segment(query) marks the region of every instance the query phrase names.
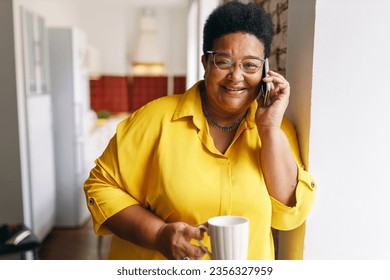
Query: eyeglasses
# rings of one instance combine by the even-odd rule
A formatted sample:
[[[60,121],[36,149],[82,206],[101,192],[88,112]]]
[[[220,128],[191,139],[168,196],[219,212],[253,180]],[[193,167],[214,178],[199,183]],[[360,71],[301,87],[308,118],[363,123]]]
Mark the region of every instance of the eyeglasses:
[[[262,66],[265,60],[261,59],[257,57],[247,57],[245,58],[237,61],[239,64],[240,69],[241,69],[246,73],[252,74],[257,72]],[[207,51],[207,53],[213,55],[213,62],[215,66],[219,69],[226,70],[230,69],[234,64],[236,60],[232,57],[224,53],[222,53],[211,51]]]

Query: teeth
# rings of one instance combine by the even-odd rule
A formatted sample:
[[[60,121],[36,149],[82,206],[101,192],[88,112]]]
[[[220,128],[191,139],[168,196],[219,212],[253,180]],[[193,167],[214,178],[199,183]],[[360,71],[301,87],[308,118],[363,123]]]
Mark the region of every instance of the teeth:
[[[230,88],[227,87],[228,90],[235,91],[239,91],[243,89],[239,88],[241,89],[236,89]]]

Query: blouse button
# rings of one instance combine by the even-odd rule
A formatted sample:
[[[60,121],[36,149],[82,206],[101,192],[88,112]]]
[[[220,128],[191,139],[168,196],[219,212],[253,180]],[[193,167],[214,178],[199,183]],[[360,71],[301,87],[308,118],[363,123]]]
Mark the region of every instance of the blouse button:
[[[313,182],[311,182],[311,187],[314,188],[315,187],[315,183]]]
[[[92,205],[94,204],[94,199],[92,198],[89,199],[89,204]]]

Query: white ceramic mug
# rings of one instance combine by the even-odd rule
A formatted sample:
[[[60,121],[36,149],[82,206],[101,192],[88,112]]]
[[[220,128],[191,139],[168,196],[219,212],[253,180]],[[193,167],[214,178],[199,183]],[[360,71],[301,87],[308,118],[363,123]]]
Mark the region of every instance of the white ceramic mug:
[[[246,260],[248,253],[249,225],[249,221],[247,218],[239,216],[217,216],[208,220],[208,226],[200,225],[199,228],[204,229],[210,237],[211,245],[211,253],[198,239],[197,241],[200,247],[214,260]]]

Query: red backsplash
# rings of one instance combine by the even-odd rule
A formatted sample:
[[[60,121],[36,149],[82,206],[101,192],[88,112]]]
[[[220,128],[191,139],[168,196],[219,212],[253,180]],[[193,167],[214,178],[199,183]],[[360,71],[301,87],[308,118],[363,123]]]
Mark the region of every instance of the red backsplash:
[[[130,84],[129,88],[130,94],[130,107],[132,111],[136,110],[144,105],[149,102],[153,100],[167,95],[167,81],[168,83],[167,77],[161,76],[163,77],[157,77],[137,76],[130,79]]]
[[[115,76],[103,76],[97,80],[90,80],[90,85],[91,107],[93,110],[97,112],[102,110],[106,110],[112,113],[129,112],[129,99],[127,77]]]
[[[91,108],[96,112],[104,110],[108,111],[112,113],[131,112],[141,107],[147,103],[157,98],[167,95],[168,80],[166,76],[139,76],[128,78],[130,77],[118,76],[101,76],[101,78],[97,80],[90,80],[90,86]],[[174,94],[184,93],[186,86],[186,80],[185,76],[176,76],[174,79]]]
[[[174,94],[181,94],[185,92],[186,88],[186,77],[184,76],[175,76],[174,79]]]

